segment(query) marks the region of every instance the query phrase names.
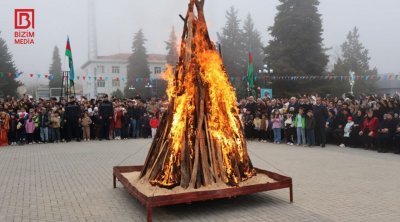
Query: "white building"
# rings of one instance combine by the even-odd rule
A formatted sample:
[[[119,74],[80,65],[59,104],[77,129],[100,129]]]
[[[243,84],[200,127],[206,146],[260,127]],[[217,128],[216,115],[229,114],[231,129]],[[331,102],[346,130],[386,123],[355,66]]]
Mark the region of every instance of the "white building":
[[[125,53],[121,53],[107,56],[98,56],[94,59],[90,59],[81,67],[82,71],[82,75],[78,81],[82,84],[83,90],[83,95],[89,98],[94,98],[101,93],[110,94],[118,89],[119,89],[123,92],[127,82],[128,60],[131,54]],[[150,77],[150,81],[156,79],[162,79],[161,74],[166,68],[166,56],[159,54],[149,54],[148,57],[149,67],[151,72]],[[132,85],[135,83],[127,83]],[[143,85],[143,82],[139,83]]]

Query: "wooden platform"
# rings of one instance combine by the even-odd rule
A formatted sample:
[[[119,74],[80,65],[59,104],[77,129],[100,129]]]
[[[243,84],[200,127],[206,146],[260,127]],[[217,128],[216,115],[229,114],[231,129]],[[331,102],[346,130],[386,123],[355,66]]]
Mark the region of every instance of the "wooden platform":
[[[149,196],[144,194],[123,175],[127,173],[140,172],[144,166],[115,166],[113,169],[113,185],[115,189],[117,178],[127,191],[142,204],[147,208],[147,221],[152,222],[152,211],[154,207],[156,207],[172,205],[217,199],[223,198],[227,198],[267,191],[281,189],[289,188],[290,202],[293,203],[293,191],[292,178],[280,175],[276,173],[256,168],[258,174],[263,174],[274,180],[274,182],[259,183],[259,184],[236,187],[231,187],[213,190],[195,191],[180,193],[161,195],[155,195]]]

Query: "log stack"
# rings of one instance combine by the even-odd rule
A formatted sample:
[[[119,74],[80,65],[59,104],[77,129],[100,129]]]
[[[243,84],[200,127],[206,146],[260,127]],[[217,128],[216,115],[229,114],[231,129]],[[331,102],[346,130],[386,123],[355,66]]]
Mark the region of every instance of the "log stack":
[[[155,186],[166,188],[172,188],[176,186],[180,186],[186,189],[210,185],[214,183],[223,183],[233,186],[240,186],[240,182],[248,179],[256,174],[247,152],[247,147],[243,132],[236,101],[235,92],[229,81],[223,65],[222,60],[209,36],[203,10],[204,0],[190,0],[186,17],[182,17],[184,22],[179,61],[175,68],[168,69],[170,76],[168,91],[170,103],[167,111],[163,114],[160,125],[149,151],[140,177]]]

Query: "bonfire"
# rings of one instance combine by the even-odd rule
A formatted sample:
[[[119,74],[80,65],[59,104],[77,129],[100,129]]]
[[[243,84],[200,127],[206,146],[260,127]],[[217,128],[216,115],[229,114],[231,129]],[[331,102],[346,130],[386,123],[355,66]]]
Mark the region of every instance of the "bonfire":
[[[234,89],[230,83],[221,58],[214,44],[210,39],[208,32],[203,10],[204,0],[191,0],[188,7],[188,11],[184,20],[184,25],[180,49],[179,61],[175,67],[169,67],[166,73],[169,79],[167,92],[170,102],[168,109],[162,118],[160,126],[151,146],[143,168],[140,175],[141,180],[148,181],[151,185],[166,188],[172,188],[179,186],[185,189],[191,188],[195,189],[215,183],[222,183],[232,186],[240,186],[240,183],[254,176],[256,172],[248,155],[246,141],[244,137]]]

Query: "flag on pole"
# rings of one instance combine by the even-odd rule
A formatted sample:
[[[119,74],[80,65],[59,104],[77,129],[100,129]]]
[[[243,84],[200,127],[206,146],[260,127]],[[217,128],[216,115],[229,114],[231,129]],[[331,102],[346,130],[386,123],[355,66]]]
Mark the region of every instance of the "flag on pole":
[[[67,41],[65,55],[66,56],[67,56],[69,61],[70,75],[69,73],[70,86],[73,87],[74,85],[74,79],[75,79],[73,63],[72,54],[69,38],[68,36]]]
[[[252,51],[249,51],[249,55],[248,68],[247,76],[248,78],[248,82],[249,90],[251,95],[254,95],[254,71],[253,56],[251,52]]]

